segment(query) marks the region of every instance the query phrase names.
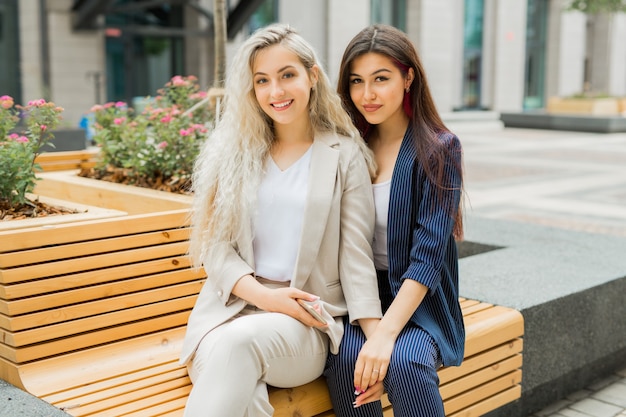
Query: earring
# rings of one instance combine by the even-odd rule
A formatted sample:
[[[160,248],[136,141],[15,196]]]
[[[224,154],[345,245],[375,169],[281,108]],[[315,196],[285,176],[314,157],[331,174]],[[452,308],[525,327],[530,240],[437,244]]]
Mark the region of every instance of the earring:
[[[407,88],[406,86],[405,92],[408,94],[410,90],[410,86],[408,86]]]

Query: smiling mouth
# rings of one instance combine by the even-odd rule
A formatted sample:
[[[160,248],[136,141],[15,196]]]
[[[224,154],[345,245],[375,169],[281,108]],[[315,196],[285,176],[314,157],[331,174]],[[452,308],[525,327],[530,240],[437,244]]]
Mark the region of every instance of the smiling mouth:
[[[377,110],[383,106],[380,105],[364,105],[363,108],[366,112],[373,112]]]
[[[287,101],[286,101],[278,103],[272,103],[271,106],[276,109],[278,110],[283,109],[287,107],[293,103],[293,100],[289,100]]]

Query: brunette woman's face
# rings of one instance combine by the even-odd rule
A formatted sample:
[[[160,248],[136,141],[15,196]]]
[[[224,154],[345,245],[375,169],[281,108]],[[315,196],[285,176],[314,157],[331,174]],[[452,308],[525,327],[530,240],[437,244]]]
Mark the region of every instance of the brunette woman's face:
[[[413,78],[413,69],[405,76],[388,56],[377,53],[370,52],[355,58],[350,67],[349,82],[349,90],[351,99],[358,110],[370,124],[376,125],[384,123],[395,123],[407,118],[403,108],[403,100],[406,88],[410,86]]]
[[[317,70],[315,66],[311,71],[311,76],[296,54],[281,45],[273,45],[258,52],[253,64],[253,80],[255,95],[258,102],[263,111],[277,124],[288,125],[295,123],[309,123],[308,108],[311,89],[314,85],[317,78]]]

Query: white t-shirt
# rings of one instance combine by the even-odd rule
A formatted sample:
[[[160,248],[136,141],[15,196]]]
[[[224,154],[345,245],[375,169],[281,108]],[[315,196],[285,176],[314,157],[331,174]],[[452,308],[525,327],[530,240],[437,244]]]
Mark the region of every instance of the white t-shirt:
[[[265,163],[265,174],[261,181],[258,191],[257,214],[254,223],[255,236],[253,243],[256,275],[269,279],[279,281],[288,281],[292,279],[301,238],[307,194],[311,153],[310,147],[304,155],[283,172],[269,156]]]
[[[390,194],[391,179],[387,181],[372,185],[375,205],[375,224],[373,244],[374,266],[379,270],[388,270],[387,235],[388,217],[388,213]]]

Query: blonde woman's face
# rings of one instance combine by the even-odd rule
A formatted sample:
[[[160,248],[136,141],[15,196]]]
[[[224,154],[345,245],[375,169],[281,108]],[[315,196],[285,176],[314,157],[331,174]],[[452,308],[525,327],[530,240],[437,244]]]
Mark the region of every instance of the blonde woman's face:
[[[355,59],[350,68],[350,97],[359,112],[364,116],[368,123],[375,125],[386,123],[396,123],[406,117],[403,108],[403,100],[406,88],[412,83],[412,71],[407,77],[400,71],[390,58],[384,55],[370,52],[362,55]]]
[[[263,111],[277,124],[288,125],[295,123],[309,123],[308,107],[311,90],[316,80],[310,78],[309,74],[297,55],[280,45],[273,45],[262,50],[258,53],[253,64],[253,80],[255,95],[258,102]],[[317,76],[313,70],[312,77]]]

